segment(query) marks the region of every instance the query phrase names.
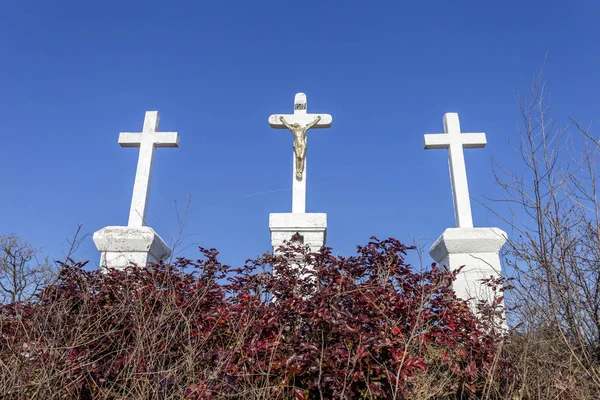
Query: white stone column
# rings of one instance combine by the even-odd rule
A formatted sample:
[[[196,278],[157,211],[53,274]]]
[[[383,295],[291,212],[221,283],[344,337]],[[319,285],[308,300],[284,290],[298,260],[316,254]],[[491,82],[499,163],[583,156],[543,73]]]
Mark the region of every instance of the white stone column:
[[[157,111],[146,112],[142,133],[122,132],[119,137],[119,142],[122,147],[136,147],[140,148],[129,217],[128,226],[108,226],[94,233],[93,238],[95,245],[101,254],[100,263],[101,268],[115,268],[122,269],[134,264],[140,266],[145,266],[150,263],[165,260],[170,256],[171,251],[163,239],[151,228],[146,226],[146,212],[149,196],[154,154],[157,147],[179,147],[179,136],[177,132],[158,132],[159,124],[159,116]]]
[[[501,276],[501,264],[499,254],[500,250],[507,240],[507,236],[505,232],[497,228],[448,228],[444,232],[431,247],[429,253],[436,262],[445,267],[450,271],[454,271],[464,266],[453,285],[456,296],[465,300],[470,299],[473,306],[480,300],[493,300],[493,294],[489,288],[481,283],[481,279]]]

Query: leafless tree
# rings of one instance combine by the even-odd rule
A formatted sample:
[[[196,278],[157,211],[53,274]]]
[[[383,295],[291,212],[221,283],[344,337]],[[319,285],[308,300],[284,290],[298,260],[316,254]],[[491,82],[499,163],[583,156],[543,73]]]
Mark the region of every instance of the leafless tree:
[[[197,242],[186,243],[188,239],[198,234],[196,233],[190,233],[186,232],[190,220],[192,219],[193,211],[191,207],[192,203],[192,195],[190,192],[184,204],[182,204],[176,200],[174,202],[174,207],[176,214],[178,226],[176,233],[171,235],[170,243],[169,247],[171,248],[171,255],[167,262],[171,263],[179,257],[180,257],[182,252],[193,246],[201,244]]]
[[[55,275],[55,269],[51,265],[48,258],[46,257],[40,259],[40,251],[30,245],[30,243],[14,234],[0,236],[0,301],[11,303],[30,300],[38,289],[50,281]]]
[[[548,106],[542,68],[534,79],[530,94],[519,98],[521,121],[517,128],[519,142],[511,144],[517,155],[518,168],[509,169],[494,161],[496,183],[503,189],[500,198],[488,198],[488,209],[506,206],[510,213],[496,212],[512,228],[503,254],[506,268],[514,274],[516,288],[510,297],[511,305],[516,307],[512,313],[513,321],[522,325],[518,330],[528,335],[537,335],[549,344],[548,349],[565,349],[564,357],[554,357],[558,360],[569,360],[568,372],[591,383],[600,391],[600,201],[598,197],[600,166],[600,143],[591,133],[572,120],[562,127]],[[544,365],[549,372],[557,366]]]

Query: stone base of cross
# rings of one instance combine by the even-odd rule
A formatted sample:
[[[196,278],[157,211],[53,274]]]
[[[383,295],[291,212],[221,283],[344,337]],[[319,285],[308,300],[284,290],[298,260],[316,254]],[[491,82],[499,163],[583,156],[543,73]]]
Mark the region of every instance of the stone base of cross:
[[[327,228],[327,215],[324,213],[305,213],[301,214],[295,213],[271,213],[269,217],[269,227],[271,235],[271,242],[274,253],[278,253],[278,249],[285,241],[289,241],[296,233],[300,244],[308,247],[311,252],[317,252],[325,245]]]
[[[94,233],[93,240],[97,248],[101,254],[100,267],[105,270],[108,268],[122,269],[132,265],[145,266],[151,263],[167,259],[171,254],[171,250],[162,238],[151,228],[147,226],[140,227],[108,226]]]
[[[462,267],[463,268],[452,285],[457,297],[468,301],[472,311],[476,313],[476,306],[482,300],[490,302],[500,293],[495,293],[480,280],[492,277],[497,278],[501,276],[501,264],[499,252],[508,239],[505,232],[498,228],[448,228],[444,232],[430,248],[429,253],[434,260],[449,271],[454,271]]]

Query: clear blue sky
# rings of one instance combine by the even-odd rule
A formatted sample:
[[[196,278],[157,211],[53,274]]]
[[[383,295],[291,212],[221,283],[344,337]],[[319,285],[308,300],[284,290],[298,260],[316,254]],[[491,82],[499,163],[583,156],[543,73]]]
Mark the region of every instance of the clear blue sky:
[[[506,143],[519,117],[514,92],[527,87],[547,52],[546,77],[556,111],[586,120],[596,119],[600,106],[600,35],[597,26],[600,4],[593,1],[431,1],[427,2],[303,1],[73,1],[12,0],[3,2],[0,19],[0,119],[1,123],[0,160],[0,234],[15,232],[56,258],[80,221],[88,233],[109,225],[126,225],[138,150],[121,148],[117,142],[119,131],[140,131],[145,110],[160,110],[162,131],[179,131],[182,141],[179,149],[157,149],[147,223],[167,240],[178,231],[173,200],[184,202],[191,193],[193,212],[186,232],[195,235],[186,241],[220,249],[225,261],[237,264],[269,249],[268,213],[291,211],[291,132],[270,129],[266,119],[272,113],[291,112],[295,92],[306,92],[309,111],[333,114],[332,129],[309,132],[307,212],[328,212],[328,244],[346,255],[372,235],[410,241],[410,236],[434,240],[454,222],[445,150],[424,151],[422,134],[441,132],[444,112],[459,112],[463,131],[486,131],[489,145],[484,149],[466,151],[471,196],[477,198],[496,191],[491,172],[491,156],[510,165],[513,156]],[[99,257],[90,236],[81,247],[79,256],[97,265]],[[475,226],[488,226],[489,212],[473,202]],[[193,247],[181,255],[197,256]]]

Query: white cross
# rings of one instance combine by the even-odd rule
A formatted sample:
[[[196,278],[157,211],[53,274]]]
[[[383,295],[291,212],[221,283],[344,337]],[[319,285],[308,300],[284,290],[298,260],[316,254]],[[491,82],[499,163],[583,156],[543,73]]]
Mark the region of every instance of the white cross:
[[[450,177],[452,189],[456,223],[458,228],[472,228],[473,224],[463,148],[483,148],[487,144],[485,133],[465,133],[461,134],[460,127],[459,118],[457,113],[446,113],[443,118],[445,134],[424,134],[424,143],[425,149],[443,149],[448,148]]]
[[[142,133],[121,132],[118,141],[122,147],[140,147],[136,174],[129,217],[128,226],[133,227],[139,227],[144,226],[146,217],[146,211],[149,193],[155,147],[179,147],[179,137],[178,132],[157,132],[159,127],[159,116],[158,111],[146,111]]]
[[[312,128],[329,128],[332,124],[332,116],[328,114],[307,114],[307,102],[305,93],[296,93],[294,101],[294,114],[274,114],[269,117],[269,123],[272,128],[281,129],[287,129],[285,125],[281,120],[282,116],[289,125],[297,123],[302,126],[306,126],[312,123],[319,117],[321,118]],[[292,210],[292,213],[305,213],[306,207],[306,159],[304,165],[304,169],[301,180],[296,179],[296,171],[295,154],[293,160]]]

